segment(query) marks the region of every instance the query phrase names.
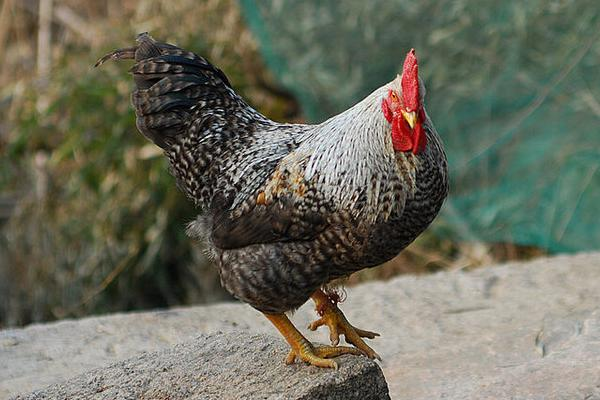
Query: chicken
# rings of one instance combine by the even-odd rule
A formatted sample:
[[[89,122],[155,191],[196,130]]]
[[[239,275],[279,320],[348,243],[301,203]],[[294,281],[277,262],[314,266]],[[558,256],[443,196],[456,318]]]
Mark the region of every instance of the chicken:
[[[424,231],[438,213],[448,192],[447,162],[442,144],[424,108],[425,89],[418,75],[418,64],[414,49],[407,54],[401,75],[378,89],[348,110],[317,125],[280,123],[270,120],[249,106],[234,90],[223,72],[198,55],[169,44],[157,42],[147,34],[140,34],[134,47],[114,51],[98,61],[98,65],[109,59],[135,59],[131,69],[136,87],[132,94],[137,126],[141,133],[163,149],[178,186],[202,212],[188,227],[189,234],[206,242],[218,268],[222,285],[234,296],[263,313],[282,334],[291,347],[286,363],[300,359],[316,366],[338,368],[333,358],[344,353],[380,358],[362,338],[376,338],[376,333],[356,328],[347,321],[337,305],[339,298],[327,283],[362,269],[376,266],[394,257]],[[308,327],[313,330],[324,324],[329,327],[332,346],[315,346],[306,339],[287,317],[286,312],[297,309],[311,297],[320,318]],[[338,346],[341,334],[350,346]]]

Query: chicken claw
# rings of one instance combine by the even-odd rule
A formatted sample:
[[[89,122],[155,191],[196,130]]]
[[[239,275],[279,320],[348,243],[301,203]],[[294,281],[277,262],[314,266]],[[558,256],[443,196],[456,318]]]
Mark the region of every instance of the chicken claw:
[[[336,370],[338,369],[338,364],[334,361],[328,359],[331,358],[346,354],[357,355],[363,355],[363,352],[356,348],[345,346],[320,346],[314,347],[307,341],[309,345],[307,348],[303,348],[298,351],[291,349],[285,360],[286,364],[291,364],[295,362],[296,358],[298,358],[312,365],[320,367],[332,368]]]
[[[356,328],[349,323],[343,313],[337,306],[337,301],[319,289],[311,296],[315,304],[315,308],[320,318],[310,324],[308,328],[313,331],[323,325],[328,326],[330,331],[330,340],[333,346],[339,345],[339,336],[343,334],[347,342],[353,345],[360,350],[363,354],[372,359],[377,359],[381,361],[381,357],[370,347],[364,342],[363,337],[373,339],[380,335],[377,333]]]
[[[290,345],[291,349],[285,360],[286,364],[292,364],[298,358],[314,366],[326,368],[332,368],[337,370],[338,364],[328,358],[336,357],[345,354],[359,355],[364,355],[363,351],[356,348],[345,346],[314,346],[295,328],[285,314],[265,314],[264,314],[281,333]]]

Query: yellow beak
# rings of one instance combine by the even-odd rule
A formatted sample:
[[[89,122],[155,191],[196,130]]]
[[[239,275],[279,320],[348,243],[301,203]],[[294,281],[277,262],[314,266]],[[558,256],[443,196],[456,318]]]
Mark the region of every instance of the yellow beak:
[[[412,130],[416,122],[417,116],[415,112],[407,112],[403,110],[401,110],[402,115],[409,125]]]

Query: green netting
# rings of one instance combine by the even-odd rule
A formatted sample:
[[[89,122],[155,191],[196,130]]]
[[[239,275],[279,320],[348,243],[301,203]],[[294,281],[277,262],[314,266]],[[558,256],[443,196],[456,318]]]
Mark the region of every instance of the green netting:
[[[490,1],[468,0],[448,1],[380,0],[328,1],[240,0],[245,16],[259,43],[267,63],[278,79],[298,97],[308,118],[313,121],[320,121],[348,107],[399,73],[406,52],[412,47],[416,48],[420,61],[420,72],[428,87],[427,108],[447,146],[452,178],[451,196],[436,227],[466,240],[500,241],[540,246],[551,251],[573,251],[598,248],[600,243],[600,123],[600,8],[596,0],[582,1]]]

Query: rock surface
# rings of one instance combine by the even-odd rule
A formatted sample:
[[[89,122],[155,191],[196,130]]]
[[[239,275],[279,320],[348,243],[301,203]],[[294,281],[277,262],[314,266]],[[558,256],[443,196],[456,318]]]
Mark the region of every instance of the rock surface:
[[[319,399],[342,400],[348,399],[363,400],[389,399],[386,382],[378,365],[364,357],[341,356],[338,361],[340,366],[337,371],[298,364],[286,366],[281,361],[287,353],[287,348],[282,343],[278,343],[270,336],[245,333],[238,331],[199,336],[194,340],[161,351],[143,354],[107,367],[93,370],[61,383],[15,398],[20,400],[59,399],[87,399],[102,400],[125,399],[201,399],[205,400],[236,399]]]
[[[374,282],[347,289],[347,301],[340,305],[350,322],[359,327],[379,332],[382,336],[369,343],[383,358],[381,366],[388,383],[391,397],[395,399],[466,398],[562,399],[567,398],[600,399],[600,252],[570,256],[563,256],[483,268],[470,272],[453,271],[424,276],[402,276],[387,282]],[[21,329],[0,331],[0,398],[33,390],[102,366],[136,356],[141,352],[167,349],[176,344],[192,340],[200,333],[240,331],[267,334],[284,347],[283,340],[265,318],[249,307],[241,304],[219,304],[205,307],[182,308],[165,311],[123,314],[31,326]],[[316,315],[308,303],[295,313],[292,319],[308,338],[323,343],[329,340],[325,329],[313,334],[304,328]]]

